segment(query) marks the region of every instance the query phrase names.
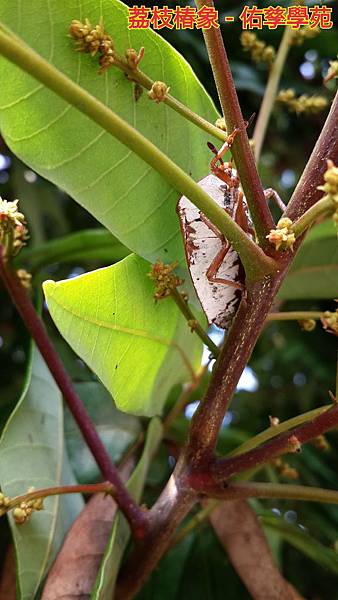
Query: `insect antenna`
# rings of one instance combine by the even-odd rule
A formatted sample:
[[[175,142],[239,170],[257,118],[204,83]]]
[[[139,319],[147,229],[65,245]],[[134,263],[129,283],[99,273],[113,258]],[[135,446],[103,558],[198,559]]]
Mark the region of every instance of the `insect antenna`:
[[[218,154],[218,151],[212,142],[207,142],[207,144],[208,148],[212,151],[215,156],[219,155]],[[224,160],[223,162],[222,158],[220,158],[218,159],[221,165],[225,164],[224,163]]]
[[[256,116],[256,115],[255,111],[250,117],[248,121],[245,121],[245,126],[247,130],[253,122]]]

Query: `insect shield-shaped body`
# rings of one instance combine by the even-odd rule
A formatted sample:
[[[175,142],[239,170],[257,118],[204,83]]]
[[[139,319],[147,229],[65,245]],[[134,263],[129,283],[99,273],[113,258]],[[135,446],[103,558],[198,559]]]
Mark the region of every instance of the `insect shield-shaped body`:
[[[192,280],[197,294],[209,323],[227,330],[230,326],[239,304],[241,294],[244,288],[244,270],[238,255],[220,232],[190,200],[184,196],[179,201],[177,207],[184,242],[187,261]],[[213,173],[201,180],[199,184],[206,193],[235,220],[240,223],[249,236],[252,231],[245,200],[242,193],[239,189],[239,182],[235,169],[230,168],[229,183],[225,183],[225,179],[222,175],[222,180]]]

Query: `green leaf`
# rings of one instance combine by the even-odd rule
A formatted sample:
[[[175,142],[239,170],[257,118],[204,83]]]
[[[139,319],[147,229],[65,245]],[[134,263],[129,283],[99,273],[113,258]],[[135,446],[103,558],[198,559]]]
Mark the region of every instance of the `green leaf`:
[[[148,276],[150,264],[135,255],[131,255],[118,264],[91,272],[72,279],[59,282],[47,281],[43,286],[51,315],[61,333],[72,347],[100,378],[113,397],[117,406],[120,410],[134,414],[152,416],[161,412],[169,391],[175,383],[191,378],[186,355],[181,348],[188,348],[190,364],[198,367],[202,345],[196,335],[191,333],[185,320],[172,300],[168,299],[155,303],[153,297],[154,287]]]
[[[205,526],[194,534],[194,542],[191,548],[191,552],[185,562],[184,569],[179,587],[173,599],[178,600],[189,598],[196,600],[233,600],[246,599],[249,597],[243,584],[229,562],[225,552],[212,529],[208,526]],[[155,594],[151,600],[157,600]]]
[[[178,220],[174,209],[179,195],[144,162],[91,121],[54,94],[8,62],[0,59],[1,76],[0,121],[2,133],[13,152],[40,174],[61,187],[90,212],[127,246],[138,254],[153,261],[159,258],[185,262]],[[207,174],[210,158],[206,143],[210,136],[186,120],[164,104],[157,105],[149,100],[146,91],[137,102],[134,96],[134,86],[119,69],[112,68],[104,75],[98,75],[98,58],[74,51],[74,41],[66,37],[71,20],[89,18],[94,26],[103,18],[106,31],[112,36],[117,53],[123,55],[126,49],[145,47],[145,55],[142,64],[142,70],[154,80],[165,81],[171,88],[172,94],[198,114],[213,122],[218,116],[210,98],[196,78],[189,65],[173,48],[152,30],[128,30],[128,11],[126,6],[117,0],[92,0],[82,3],[76,0],[34,0],[34,12],[28,2],[0,0],[0,18],[6,26],[23,38],[25,42],[69,77],[103,102],[153,142],[196,180]]]
[[[57,262],[74,263],[76,261],[84,262],[91,261],[99,261],[108,264],[121,260],[127,256],[130,252],[107,231],[102,228],[84,230],[25,249],[21,252],[17,259],[18,264],[28,264],[32,270],[36,270],[46,265]]]
[[[264,526],[271,528],[278,532],[282,538],[296,548],[306,556],[324,568],[338,574],[338,553],[331,549],[326,547],[307,533],[307,532],[296,526],[287,523],[278,517],[268,516],[262,516],[260,518]]]
[[[154,571],[149,580],[138,595],[136,600],[154,600],[159,597],[162,600],[172,600],[177,597],[180,584],[184,577],[186,562],[196,540],[194,535],[188,535],[180,543],[176,545],[164,555],[158,566]]]
[[[34,350],[24,391],[4,430],[0,443],[0,477],[1,489],[6,495],[11,497],[25,493],[29,487],[41,488],[74,483],[64,446],[62,397],[38,351]],[[20,600],[31,600],[35,595],[45,573],[54,558],[69,527],[83,507],[83,501],[80,495],[53,497],[46,499],[44,512],[33,514],[31,520],[18,527],[10,516],[10,523],[15,545],[17,561],[17,576]]]
[[[279,292],[279,298],[282,300],[299,299],[331,299],[337,297],[338,293],[338,253],[337,230],[332,220],[328,220],[314,227],[307,236],[300,250],[296,256],[288,275]]]
[[[117,575],[122,557],[130,536],[129,527],[126,520],[119,511],[114,522],[111,536],[108,544],[105,553],[97,579],[96,584],[91,596],[91,600],[105,600],[112,597]],[[162,425],[159,419],[153,418],[149,425],[147,433],[146,440],[141,458],[137,466],[127,484],[128,490],[136,501],[140,502],[148,470],[162,437]]]
[[[76,389],[86,409],[114,463],[118,463],[124,453],[142,431],[141,422],[135,417],[118,411],[112,402],[111,396],[99,382],[87,382],[76,385]],[[85,483],[94,482],[100,479],[100,474],[96,464],[70,412],[66,409],[65,416],[65,437],[70,460],[78,481]]]

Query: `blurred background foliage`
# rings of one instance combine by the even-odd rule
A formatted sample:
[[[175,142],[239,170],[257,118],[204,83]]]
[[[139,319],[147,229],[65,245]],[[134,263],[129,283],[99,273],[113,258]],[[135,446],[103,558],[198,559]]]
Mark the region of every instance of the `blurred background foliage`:
[[[318,325],[312,333],[303,332],[297,323],[274,323],[266,327],[257,345],[224,423],[219,446],[222,451],[230,450],[246,439],[269,426],[269,414],[284,420],[328,402],[328,390],[335,390],[336,366],[336,339]],[[129,252],[108,233],[104,245],[87,230],[98,227],[98,223],[61,190],[51,185],[17,160],[0,139],[0,196],[9,200],[19,197],[29,223],[31,236],[26,254],[26,261],[33,269],[36,297],[42,280],[68,278],[121,259]],[[142,598],[155,598],[152,591],[165,572],[171,574],[171,591],[161,591],[161,600],[172,598],[222,598],[227,588],[227,598],[249,598],[248,593],[232,570],[212,531],[202,526],[168,555],[142,594]],[[265,186],[275,188],[285,201],[289,199],[325,121],[327,110],[319,114],[296,116],[282,106],[276,106],[270,124],[259,169]],[[140,433],[140,425],[136,419],[117,417],[95,377],[58,336],[45,310],[46,322],[68,370],[83,393],[84,399],[102,431],[112,455],[118,460]],[[291,49],[283,74],[281,88],[294,88],[297,94],[321,94],[332,100],[336,82],[324,87],[322,82],[330,61],[337,56],[337,3],[325,2],[334,8],[335,27]],[[1,430],[20,395],[28,356],[29,338],[5,292],[0,290],[0,426]],[[303,549],[295,543],[283,543],[271,524],[267,531],[278,561],[285,575],[306,598],[314,600],[338,599],[337,582],[338,555],[331,568],[324,566],[317,547],[314,561],[307,556],[308,543],[304,537]],[[290,501],[266,501],[254,504],[258,512],[292,526],[295,532],[306,532],[321,543],[338,551],[338,507]],[[246,118],[259,110],[268,73],[265,66],[252,63],[240,44],[240,24],[237,18],[235,23],[222,28],[230,59],[243,113]],[[288,459],[289,464],[298,471],[300,483],[337,489],[337,432],[328,434],[329,449],[324,452],[309,444],[300,455]],[[146,501],[150,502],[156,497],[169,475],[188,426],[188,419],[194,408],[193,403],[170,431],[149,475]],[[187,59],[217,104],[216,94],[201,33],[196,31],[173,31],[163,34]],[[78,479],[95,481],[98,475],[71,419],[67,414],[66,426],[69,451]],[[304,300],[283,303],[283,310],[335,310],[333,301]],[[244,3],[236,1],[216,2],[220,15],[240,15]],[[277,48],[282,32],[280,28],[276,31],[256,31],[260,37]],[[9,537],[6,522],[3,518],[0,524],[0,559],[5,555]],[[280,477],[277,468],[271,466],[258,474],[258,479],[277,481]],[[191,401],[199,401],[210,374],[209,370]],[[57,240],[75,232],[79,235],[68,239],[68,246],[59,247]],[[168,402],[175,403],[181,389],[175,387]],[[40,245],[56,241],[49,251]],[[100,387],[97,394],[90,392],[92,385]],[[99,396],[101,401],[93,408],[93,400]],[[174,2],[183,6],[188,2]],[[267,3],[255,2],[260,7]]]

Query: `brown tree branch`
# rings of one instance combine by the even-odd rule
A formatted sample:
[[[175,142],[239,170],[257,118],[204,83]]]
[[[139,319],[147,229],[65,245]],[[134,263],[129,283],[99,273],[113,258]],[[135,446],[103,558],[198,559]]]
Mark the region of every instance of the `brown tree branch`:
[[[123,567],[118,580],[114,600],[131,600],[142,587],[157,564],[170,545],[171,540],[178,526],[189,512],[197,500],[197,494],[186,485],[186,466],[184,457],[182,456],[160,497],[148,513],[149,527],[147,535],[141,542],[137,543],[133,551]]]
[[[276,276],[267,277],[264,281],[247,286],[247,297],[242,300],[226,342],[218,358],[214,372],[205,396],[192,420],[190,432],[189,448],[192,464],[200,461],[201,456],[210,456],[215,447],[220,427],[241,374],[249,358],[259,336],[274,299],[292,261],[294,257],[295,251],[280,253],[279,270]],[[331,158],[336,163],[338,159],[338,95],[337,93],[323,129],[298,185],[297,186],[287,210],[287,215],[292,219],[298,218],[316,202],[322,193],[316,188],[323,183],[323,175],[326,169],[326,159]],[[296,251],[303,238],[299,238],[295,246]]]
[[[194,472],[192,472],[188,478],[189,484],[199,492],[213,497],[223,492],[229,478],[240,473],[256,468],[269,462],[274,458],[284,454],[301,450],[301,445],[323,434],[338,425],[338,405],[334,405],[332,408],[319,415],[312,420],[288,432],[288,433],[275,438],[263,445],[242,454],[231,457],[221,458],[215,460],[209,465],[202,466]]]
[[[266,201],[262,184],[260,180],[252,151],[248,139],[245,122],[242,114],[233,80],[220,29],[213,28],[203,30],[204,38],[208,53],[227,129],[230,134],[235,128],[239,128],[239,133],[236,137],[231,151],[234,158],[241,182],[248,204],[260,245],[264,248],[270,248],[265,235],[274,227],[273,219]],[[200,8],[204,5],[214,8],[214,0],[195,0],[196,7]]]

